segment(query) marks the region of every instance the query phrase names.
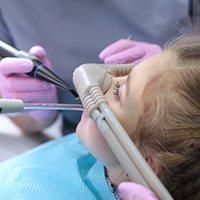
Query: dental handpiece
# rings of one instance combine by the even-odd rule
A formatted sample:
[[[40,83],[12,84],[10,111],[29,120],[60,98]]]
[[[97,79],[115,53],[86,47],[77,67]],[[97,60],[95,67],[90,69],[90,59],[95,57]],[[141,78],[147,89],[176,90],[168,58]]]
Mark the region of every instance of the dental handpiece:
[[[0,114],[17,113],[19,113],[23,111],[24,110],[67,110],[72,111],[70,110],[77,111],[83,111],[84,109],[82,105],[80,104],[64,104],[46,103],[24,103],[22,100],[18,99],[0,99]]]
[[[32,77],[37,78],[39,79],[55,85],[56,86],[69,91],[75,98],[75,99],[79,99],[78,95],[74,89],[73,89],[59,77],[53,72],[43,64],[39,58],[25,51],[19,50],[9,45],[1,40],[0,41],[0,57],[4,58],[5,57],[13,57],[26,58],[32,60],[32,61],[34,64],[34,69],[30,72],[26,74]]]

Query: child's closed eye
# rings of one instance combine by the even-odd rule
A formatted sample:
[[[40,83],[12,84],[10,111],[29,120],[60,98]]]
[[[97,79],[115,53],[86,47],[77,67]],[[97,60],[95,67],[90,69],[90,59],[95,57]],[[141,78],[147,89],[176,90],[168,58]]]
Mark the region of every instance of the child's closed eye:
[[[120,101],[120,99],[119,90],[121,86],[119,82],[117,81],[114,85],[114,89],[113,94],[114,98],[118,101]]]

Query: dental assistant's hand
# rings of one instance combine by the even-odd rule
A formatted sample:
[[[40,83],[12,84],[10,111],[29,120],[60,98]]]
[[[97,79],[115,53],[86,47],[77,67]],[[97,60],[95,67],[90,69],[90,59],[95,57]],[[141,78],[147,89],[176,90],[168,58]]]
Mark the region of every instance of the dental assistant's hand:
[[[159,46],[155,44],[153,44],[142,42],[137,42],[133,40],[123,39],[121,39],[110,45],[103,50],[99,55],[99,57],[104,63],[109,64],[116,64],[133,63],[137,63],[149,57],[162,51],[162,48]]]
[[[33,103],[53,103],[57,102],[57,97],[56,88],[52,85],[34,78],[28,76],[28,75],[24,74],[32,71],[33,67],[34,67],[32,61],[25,58],[12,58],[8,57],[0,60],[0,95],[2,98],[15,99],[20,99],[24,102]],[[19,114],[12,114],[9,116],[13,116],[27,114],[36,121],[47,120],[56,116],[56,111],[49,111],[34,110],[30,111],[24,111]],[[50,63],[47,58],[45,50],[39,46],[35,46],[30,49],[30,53],[37,56],[41,58],[41,60],[47,67],[51,67]]]
[[[118,188],[119,190],[120,198],[121,196],[122,200],[159,200],[155,197],[154,193],[149,190],[143,186],[135,183],[129,182],[124,182],[120,184]]]

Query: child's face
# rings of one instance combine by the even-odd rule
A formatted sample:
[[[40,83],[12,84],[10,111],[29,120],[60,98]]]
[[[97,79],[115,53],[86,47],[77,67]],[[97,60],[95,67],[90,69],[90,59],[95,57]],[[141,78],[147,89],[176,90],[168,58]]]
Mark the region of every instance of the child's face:
[[[134,67],[128,76],[122,77],[118,77],[112,78],[111,86],[105,95],[108,102],[110,108],[118,119],[121,124],[129,135],[133,134],[137,126],[138,122],[143,110],[141,101],[143,90],[147,82],[153,74],[161,70],[161,66],[166,60],[164,56],[160,53],[142,62]],[[88,117],[88,115],[84,112],[76,130],[78,137],[80,140],[86,147],[95,157],[106,165],[112,165],[116,163],[116,159],[103,137],[99,131],[94,121]],[[117,93],[114,96],[113,93]]]

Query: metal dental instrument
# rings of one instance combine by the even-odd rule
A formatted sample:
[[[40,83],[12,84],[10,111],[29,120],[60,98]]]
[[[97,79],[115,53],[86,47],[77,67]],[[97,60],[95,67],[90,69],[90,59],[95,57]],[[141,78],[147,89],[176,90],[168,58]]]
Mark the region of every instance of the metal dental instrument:
[[[79,111],[83,111],[84,109],[82,105],[80,104],[66,104],[42,103],[24,103],[22,100],[18,99],[0,99],[0,114],[12,113],[16,113],[21,112],[24,110],[68,110]]]
[[[94,64],[84,64],[74,70],[73,76],[73,82],[85,109],[90,117],[92,119],[97,123],[98,128],[124,169],[129,177],[131,181],[138,183],[147,187],[151,189],[160,200],[171,200],[173,199],[167,190],[162,183],[154,173],[143,157],[118,120],[108,106],[107,102],[103,94],[109,89],[111,82],[111,78],[115,76],[124,76],[128,74],[134,66],[133,64],[127,65],[116,65]]]
[[[27,75],[50,83],[55,85],[56,86],[69,91],[75,98],[75,99],[79,99],[78,95],[75,90],[74,90],[66,83],[53,72],[44,65],[39,58],[25,51],[19,50],[9,45],[1,40],[0,41],[0,57],[4,58],[5,57],[13,57],[26,58],[32,60],[34,64],[34,70],[29,73],[27,73]]]

